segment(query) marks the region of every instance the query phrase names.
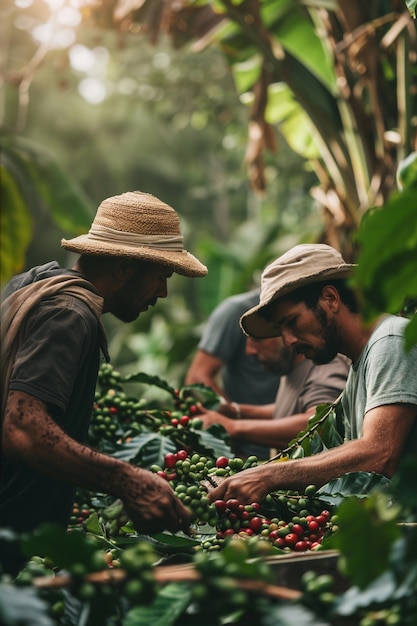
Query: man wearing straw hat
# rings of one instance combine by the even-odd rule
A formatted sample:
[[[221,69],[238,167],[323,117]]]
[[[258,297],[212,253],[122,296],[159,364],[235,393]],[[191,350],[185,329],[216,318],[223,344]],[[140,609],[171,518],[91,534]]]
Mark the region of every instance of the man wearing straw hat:
[[[341,399],[345,423],[345,442],[339,446],[312,456],[283,463],[270,462],[245,471],[225,480],[209,494],[211,499],[237,498],[242,503],[261,502],[269,492],[280,489],[300,489],[309,484],[320,486],[332,479],[353,471],[364,471],[393,476],[402,461],[417,456],[417,345],[406,353],[404,349],[404,329],[409,321],[398,316],[383,315],[369,326],[365,325],[358,309],[354,294],[346,284],[355,266],[346,263],[336,249],[323,244],[305,244],[296,246],[266,267],[262,274],[260,302],[242,316],[240,321],[243,331],[249,336],[257,338],[281,336],[286,346],[293,346],[298,353],[318,364],[330,362],[338,352],[348,357],[352,363],[344,392]]]
[[[130,322],[167,294],[167,280],[173,272],[190,277],[206,276],[207,268],[184,249],[178,215],[170,206],[149,194],[138,192],[129,192],[104,200],[99,207],[89,233],[60,243],[63,247],[80,255],[72,270],[64,269],[54,262],[34,268],[12,279],[5,290],[2,305],[2,457],[0,503],[0,526],[21,533],[32,530],[44,522],[54,522],[66,527],[70,516],[76,487],[109,494],[120,499],[139,532],[149,532],[189,530],[190,513],[176,497],[166,481],[152,473],[93,450],[83,444],[88,429],[101,353],[109,360],[101,315],[109,312],[124,322]],[[4,542],[0,549],[4,570],[15,574],[25,562],[14,543]]]

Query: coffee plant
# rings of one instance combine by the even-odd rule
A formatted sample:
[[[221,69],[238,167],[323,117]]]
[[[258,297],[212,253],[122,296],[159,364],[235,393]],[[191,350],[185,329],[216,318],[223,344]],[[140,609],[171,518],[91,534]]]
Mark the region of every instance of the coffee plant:
[[[215,626],[226,623],[267,626],[272,623],[323,624],[369,626],[416,623],[417,540],[415,527],[398,523],[417,521],[417,508],[413,479],[415,468],[405,468],[402,482],[393,485],[381,476],[359,472],[346,475],[319,489],[310,484],[303,491],[283,490],[269,493],[263,502],[242,503],[235,499],[210,501],[207,492],[225,478],[259,464],[255,455],[245,459],[232,455],[227,434],[219,424],[204,430],[198,416],[200,404],[216,410],[219,398],[211,389],[198,385],[175,389],[162,380],[139,373],[124,378],[108,364],[101,366],[89,433],[89,445],[162,476],[192,514],[191,535],[163,533],[139,535],[125,512],[122,502],[103,494],[78,490],[68,531],[45,525],[21,540],[30,561],[13,581],[4,576],[0,583],[0,621],[6,625],[25,624],[36,626],[108,625]],[[309,455],[340,443],[338,405],[319,406],[307,429],[276,456],[278,461]],[[284,558],[301,564],[308,554],[312,568],[299,575],[297,589],[276,585],[274,570]],[[329,565],[329,572],[315,572],[314,557],[335,553],[340,554],[337,567]],[[158,400],[149,401],[132,389],[134,385],[153,385],[159,392]]]

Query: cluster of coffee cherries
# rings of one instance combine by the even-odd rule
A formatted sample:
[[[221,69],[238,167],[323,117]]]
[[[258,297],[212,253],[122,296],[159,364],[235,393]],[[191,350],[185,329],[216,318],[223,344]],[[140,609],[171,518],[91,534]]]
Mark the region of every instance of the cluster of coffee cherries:
[[[261,507],[259,503],[253,503],[249,505],[243,505],[236,499],[230,499],[226,500],[218,500],[214,501],[214,505],[218,513],[219,521],[217,527],[218,528],[217,537],[222,538],[231,535],[243,533],[250,536],[256,534],[260,534],[264,528],[268,528],[271,523],[269,519],[260,514]]]
[[[211,503],[207,495],[209,489],[216,486],[216,477],[231,475],[244,468],[249,467],[258,460],[254,456],[245,462],[238,457],[229,459],[223,455],[215,459],[197,453],[189,453],[186,449],[181,449],[176,452],[165,453],[163,467],[153,464],[150,469],[169,482],[176,495],[192,512],[194,523],[198,525],[208,524],[213,527],[218,527],[222,520],[222,515],[219,515],[219,510],[215,503]]]
[[[89,502],[81,503],[76,501],[73,505],[72,511],[69,524],[70,527],[81,526],[89,517],[94,511]]]
[[[190,416],[197,415],[200,411],[193,395],[186,393],[179,389],[175,389],[173,393],[174,398],[175,416],[173,414],[173,418],[180,416],[184,414]]]
[[[98,377],[98,383],[90,423],[89,434],[90,442],[97,447],[106,442],[116,443],[129,438],[145,430],[156,430],[165,420],[159,418],[155,411],[147,411],[148,403],[145,399],[127,395],[123,390],[123,382],[121,374],[109,363],[105,363],[100,366]]]
[[[120,374],[109,364],[103,364],[100,368],[98,378],[98,386],[95,397],[91,418],[89,432],[90,443],[96,447],[107,446],[109,442],[113,444],[128,442],[135,436],[145,431],[158,432],[161,436],[169,437],[181,435],[180,431],[191,427],[195,430],[201,429],[202,423],[197,417],[200,410],[196,401],[188,390],[171,389],[174,410],[168,410],[157,408],[152,408],[146,398],[140,398],[129,396],[123,391],[123,380]],[[184,436],[184,446],[187,441]]]
[[[208,523],[215,527],[217,523],[217,512],[215,506],[211,504],[207,495],[207,488],[203,484],[212,469],[216,467],[214,460],[197,453],[188,453],[185,449],[181,449],[176,452],[170,452],[165,455],[163,468],[157,465],[152,465],[150,469],[157,474],[169,482],[177,497],[192,511],[194,520],[201,524]]]
[[[155,425],[155,421],[151,413],[149,415],[145,412],[146,400],[142,399],[138,400],[127,396],[124,392],[114,388],[109,388],[104,393],[96,392],[95,401],[93,407],[90,424],[89,435],[93,443],[100,442],[104,440],[115,442],[123,438],[137,434],[143,430],[146,425],[147,430]],[[163,424],[161,419],[156,426]]]
[[[269,517],[262,514],[262,506],[258,503],[253,503],[249,505],[243,505],[236,499],[230,499],[226,501],[218,500],[214,501],[219,517],[217,536],[221,538],[234,534],[245,535],[259,535],[269,540],[275,547],[285,551],[294,551],[303,552],[309,550],[319,549],[325,535],[336,530],[335,519],[328,510],[322,510],[319,515],[312,515],[307,510],[299,512],[303,515],[294,516],[288,521],[274,517]]]
[[[110,363],[101,363],[98,374],[98,384],[101,389],[105,390],[113,388],[117,390],[122,390],[122,377],[119,371],[115,370]]]
[[[109,560],[108,555],[101,550],[93,553],[89,563],[81,563],[74,561],[68,569],[73,581],[72,592],[75,596],[84,602],[103,603],[104,606],[110,599],[112,603],[122,594],[133,605],[140,604],[149,604],[156,595],[156,585],[153,573],[153,569],[158,557],[149,543],[145,542],[138,542],[119,551],[117,559]],[[109,567],[122,568],[125,576],[116,588],[105,576]],[[90,574],[103,572],[104,578],[97,576],[93,578]]]
[[[148,604],[154,599],[156,592],[156,584],[153,572],[154,567],[159,557],[149,543],[145,542],[138,542],[120,551],[120,565],[126,574],[126,578],[123,584],[122,589],[123,594],[134,604]]]
[[[166,437],[171,437],[178,441],[184,441],[183,445],[186,445],[187,439],[185,431],[189,429],[200,430],[202,427],[202,421],[197,417],[193,417],[193,414],[188,414],[177,411],[168,411],[165,416],[165,420],[158,428],[159,434]]]
[[[150,469],[173,484],[170,486],[176,487],[175,482],[179,480],[186,482],[199,484],[202,480],[207,479],[212,486],[216,486],[215,478],[218,476],[226,477],[234,474],[239,471],[251,467],[258,462],[255,456],[249,458],[245,461],[238,457],[229,459],[224,456],[220,456],[215,459],[196,453],[191,453],[184,449],[181,449],[175,452],[169,452],[164,457],[164,464],[163,468],[157,465],[152,465]]]
[[[328,510],[322,510],[319,515],[304,514],[302,517],[298,516],[294,516],[291,521],[287,522],[274,518],[265,530],[265,534],[273,545],[286,551],[291,550],[302,552],[309,550],[319,549],[325,535],[336,531],[335,519],[333,518]]]
[[[309,608],[313,610],[315,614],[324,618],[327,624],[327,619],[333,619],[332,611],[336,597],[335,593],[336,583],[334,576],[332,574],[324,573],[319,574],[313,570],[306,570],[301,577],[301,588],[303,592],[302,603]]]
[[[245,460],[238,457],[232,458],[221,456],[214,460],[196,453],[190,454],[185,449],[165,454],[163,468],[155,464],[150,469],[169,482],[178,498],[192,511],[196,526],[206,524],[216,528],[216,536],[203,542],[201,547],[212,551],[220,549],[225,538],[235,535],[246,537],[257,535],[269,541],[274,547],[284,551],[303,551],[320,549],[324,535],[336,531],[336,518],[326,509],[319,508],[320,504],[316,497],[316,489],[314,485],[307,486],[303,493],[295,492],[275,492],[267,497],[265,503],[242,504],[236,499],[210,501],[207,493],[211,486],[215,488],[217,476],[226,477],[258,464],[257,457],[252,456]],[[285,519],[277,514],[277,510],[282,510],[285,504]]]

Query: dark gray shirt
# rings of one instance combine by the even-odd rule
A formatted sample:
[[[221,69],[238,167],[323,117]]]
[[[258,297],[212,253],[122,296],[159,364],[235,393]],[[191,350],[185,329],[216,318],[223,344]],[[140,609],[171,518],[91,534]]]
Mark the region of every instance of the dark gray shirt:
[[[100,355],[98,319],[82,299],[66,294],[57,295],[40,301],[30,312],[19,331],[19,343],[9,382],[9,389],[23,391],[46,403],[50,415],[66,433],[79,442],[83,442],[87,434],[94,397]],[[0,496],[0,526],[10,528],[18,532],[30,531],[46,521],[53,522],[66,526],[70,517],[75,491],[74,486],[47,476],[22,463],[4,459],[2,454]],[[34,281],[61,273],[72,275],[76,273],[60,268],[55,262],[16,277],[6,290],[6,295]]]
[[[273,403],[276,395],[279,383],[279,376],[266,371],[264,367],[253,357],[246,354],[246,337],[240,327],[239,320],[242,314],[259,302],[259,290],[253,290],[246,293],[235,295],[225,299],[212,313],[207,323],[198,347],[202,350],[222,360],[224,364],[221,371],[221,381],[225,394],[233,401],[244,404],[260,405]],[[234,445],[234,453],[246,455],[254,454],[260,458],[269,458],[269,448],[235,440]]]

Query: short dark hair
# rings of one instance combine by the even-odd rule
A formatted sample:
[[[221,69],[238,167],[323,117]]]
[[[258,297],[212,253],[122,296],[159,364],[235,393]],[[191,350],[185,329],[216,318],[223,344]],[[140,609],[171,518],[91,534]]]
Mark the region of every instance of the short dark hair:
[[[338,292],[342,301],[349,310],[353,313],[358,313],[359,311],[358,303],[354,291],[347,286],[347,281],[344,279],[337,279],[335,280],[325,280],[309,284],[301,287],[289,293],[285,298],[289,299],[292,302],[304,302],[308,308],[315,309],[324,287],[327,286],[333,286]]]
[[[282,300],[288,300],[293,303],[304,302],[307,307],[314,310],[316,308],[324,286],[332,286],[337,289],[342,301],[349,310],[353,313],[359,313],[359,307],[354,291],[348,287],[346,279],[337,279],[335,280],[325,280],[308,284],[298,288],[282,297]],[[264,319],[269,320],[272,313],[278,301],[278,299],[271,302],[258,312]]]
[[[150,266],[155,265],[151,260],[139,259],[130,256],[103,254],[81,254],[78,261],[82,268],[94,271],[98,269],[102,271],[104,268],[109,266],[115,262],[115,260],[120,261],[124,261],[135,267],[139,271],[145,271]]]

